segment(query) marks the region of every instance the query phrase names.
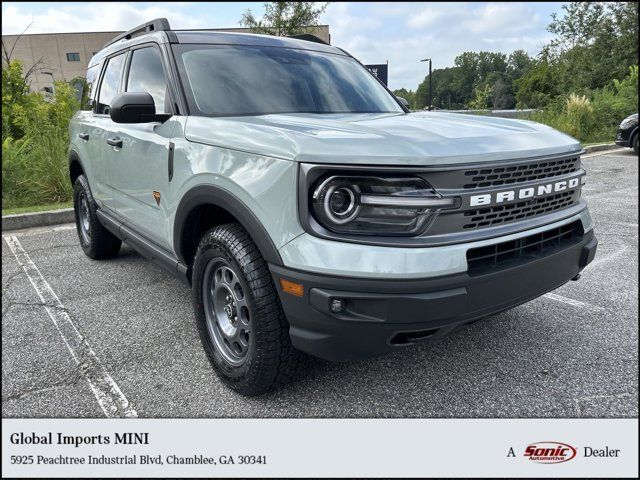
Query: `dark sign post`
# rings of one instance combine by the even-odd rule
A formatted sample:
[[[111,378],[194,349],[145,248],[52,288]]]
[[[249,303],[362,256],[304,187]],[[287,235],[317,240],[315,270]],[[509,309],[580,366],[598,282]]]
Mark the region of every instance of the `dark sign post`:
[[[366,65],[364,66],[374,75],[380,79],[380,80],[385,86],[388,85],[388,63],[384,64],[380,64]]]
[[[419,61],[424,62],[428,61],[429,63],[429,89],[428,106],[428,110],[431,111],[432,109],[432,62],[431,58],[427,58]]]

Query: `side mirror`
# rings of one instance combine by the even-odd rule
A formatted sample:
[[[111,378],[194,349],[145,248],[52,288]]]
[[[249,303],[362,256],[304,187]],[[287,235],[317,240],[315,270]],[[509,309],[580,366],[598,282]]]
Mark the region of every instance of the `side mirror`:
[[[401,97],[397,97],[397,98],[400,102],[401,103],[408,109],[410,108],[409,103],[405,98]]]
[[[168,114],[156,114],[154,101],[152,96],[146,92],[125,92],[116,96],[112,102],[110,108],[110,116],[112,121],[116,123],[124,123],[126,124],[137,123],[164,122],[172,116]]]

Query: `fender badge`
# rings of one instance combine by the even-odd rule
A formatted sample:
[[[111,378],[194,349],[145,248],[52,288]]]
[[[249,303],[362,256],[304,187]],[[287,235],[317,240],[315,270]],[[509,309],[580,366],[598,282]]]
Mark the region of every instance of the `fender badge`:
[[[153,191],[153,196],[158,206],[159,206],[160,202],[161,196],[160,192],[156,191]]]

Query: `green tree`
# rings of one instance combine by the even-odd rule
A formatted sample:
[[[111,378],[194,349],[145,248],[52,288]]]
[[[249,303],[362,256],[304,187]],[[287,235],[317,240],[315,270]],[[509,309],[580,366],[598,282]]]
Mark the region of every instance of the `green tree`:
[[[264,4],[265,13],[261,19],[256,18],[251,10],[247,9],[240,20],[240,24],[251,29],[252,32],[256,33],[280,36],[285,36],[314,32],[308,27],[313,27],[317,26],[320,17],[327,7],[328,3],[313,2],[284,2],[269,2]]]
[[[541,61],[535,65],[531,71],[522,77],[515,80],[517,108],[540,108],[545,106],[552,99],[560,94],[560,91],[557,79],[554,74],[554,70],[547,61]]]
[[[490,108],[490,102],[493,95],[493,87],[487,83],[482,86],[475,87],[474,93],[474,97],[469,103],[469,108],[476,110],[476,109],[480,110]]]
[[[512,80],[517,79],[528,73],[535,65],[535,60],[531,57],[523,50],[520,49],[513,52],[508,56],[506,72]]]
[[[569,93],[573,93],[590,96],[596,90],[613,86],[615,81],[625,78],[630,67],[638,64],[638,7],[636,2],[575,2],[562,5],[563,15],[553,15],[548,29],[556,37],[544,47],[536,59],[521,50],[516,50],[509,55],[493,52],[465,52],[456,57],[453,67],[432,71],[433,104],[438,108],[455,109],[467,108],[472,104],[480,109],[481,104],[488,108],[541,108],[557,100],[563,103]],[[425,77],[415,90],[415,106],[420,109],[427,105],[429,78]]]
[[[624,78],[630,66],[638,64],[638,7],[636,2],[573,2],[561,6],[564,12],[562,16],[553,14],[548,30],[556,36],[543,50],[542,55],[547,58],[555,70],[554,74],[564,90],[593,89],[611,85],[614,79]]]
[[[432,73],[432,103],[436,108],[445,109],[462,109],[468,107],[473,100],[474,105],[479,105],[485,92],[489,92],[486,108],[493,108],[493,104],[508,105],[503,108],[512,108],[515,102],[513,98],[511,80],[506,73],[508,69],[508,57],[501,53],[481,51],[482,52],[464,52],[455,59],[455,66],[442,69],[435,69]],[[424,108],[428,102],[429,76],[416,89],[416,108]],[[495,89],[496,96],[494,100],[492,96]],[[495,84],[499,81],[497,89]]]
[[[475,89],[478,84],[478,53],[474,52],[464,52],[454,60],[455,67],[457,67],[452,86],[453,90],[458,93],[460,102],[466,105],[474,98]]]
[[[432,74],[433,92],[433,104],[436,108],[443,109],[463,109],[464,105],[461,92],[455,88],[454,81],[458,72],[458,67],[449,67],[447,68],[434,70]],[[424,105],[427,105],[428,93],[428,76],[427,81],[420,85],[421,94],[424,99]]]
[[[18,138],[22,137],[24,133],[22,128],[16,121],[16,116],[20,110],[24,108],[27,103],[29,89],[24,77],[22,62],[15,60],[11,60],[7,65],[2,67],[2,142],[8,137]]]
[[[513,92],[512,80],[508,75],[501,73],[494,73],[492,83],[492,88],[491,105],[493,109],[511,109],[515,107],[516,101]]]

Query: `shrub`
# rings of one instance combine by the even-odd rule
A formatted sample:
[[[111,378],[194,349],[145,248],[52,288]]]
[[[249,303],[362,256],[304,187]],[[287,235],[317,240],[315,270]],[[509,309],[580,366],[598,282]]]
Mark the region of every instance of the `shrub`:
[[[593,112],[594,110],[589,99],[584,95],[579,95],[571,93],[565,101],[565,108],[562,116],[563,130],[577,138],[585,138],[591,129]]]
[[[3,64],[2,73],[2,142],[9,136],[16,138],[22,137],[24,133],[14,121],[15,117],[14,113],[16,108],[20,108],[21,105],[24,105],[28,96],[28,87],[23,76],[23,71],[21,62],[17,61],[13,61],[8,65]]]
[[[3,69],[3,112],[2,173],[3,179],[2,208],[8,208],[69,201],[71,199],[72,191],[68,175],[67,151],[69,142],[68,126],[71,118],[79,106],[75,90],[66,82],[56,82],[54,87],[55,95],[46,95],[35,93],[28,93],[20,96],[11,94],[5,87],[5,71]],[[5,129],[5,120],[10,123]],[[8,114],[5,119],[5,108]]]
[[[638,105],[638,66],[630,67],[629,75],[621,81],[615,81],[613,85],[580,94],[574,93],[567,96],[560,96],[548,104],[543,111],[537,112],[532,116],[533,120],[549,125],[574,137],[585,143],[613,141],[617,127],[623,118],[637,111]]]

